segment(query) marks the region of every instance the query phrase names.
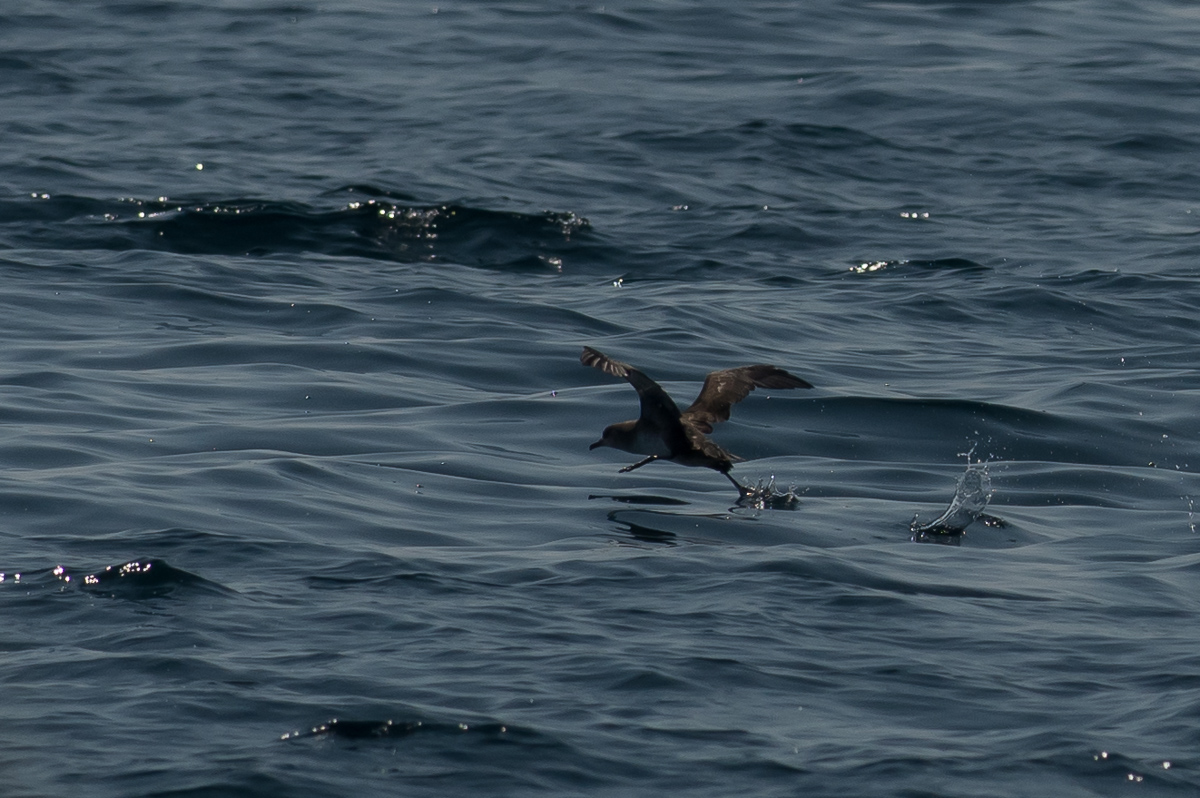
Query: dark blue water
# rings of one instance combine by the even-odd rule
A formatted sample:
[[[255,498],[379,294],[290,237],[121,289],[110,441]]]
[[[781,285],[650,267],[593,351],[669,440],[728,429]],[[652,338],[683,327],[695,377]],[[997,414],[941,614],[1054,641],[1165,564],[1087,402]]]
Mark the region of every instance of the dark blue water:
[[[1200,788],[1200,547],[1192,512],[1200,491],[1200,14],[1190,2],[541,3],[79,2],[40,0],[0,10],[0,506],[0,792],[12,796],[724,795],[1019,796],[1196,795]],[[814,391],[755,391],[713,437],[745,460],[733,472],[745,482],[796,486],[795,509],[743,507],[719,473],[661,462],[618,475],[637,456],[588,447],[605,425],[637,413],[630,386],[578,363],[585,344],[637,365],[688,402],[709,369],[772,362],[814,383]],[[986,470],[990,506],[962,532],[933,522],[960,512],[969,455]]]

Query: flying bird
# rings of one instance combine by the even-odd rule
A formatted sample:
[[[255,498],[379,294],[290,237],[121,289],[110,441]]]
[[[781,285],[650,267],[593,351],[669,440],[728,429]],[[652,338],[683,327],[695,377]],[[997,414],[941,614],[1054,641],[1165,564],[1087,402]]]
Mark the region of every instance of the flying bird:
[[[740,401],[756,388],[779,389],[813,388],[810,383],[772,365],[751,365],[708,373],[698,398],[682,413],[662,387],[638,369],[609,357],[594,348],[584,347],[580,360],[582,364],[628,381],[639,394],[640,417],[606,426],[600,439],[588,448],[609,447],[645,456],[643,460],[619,470],[622,474],[661,459],[687,466],[711,468],[725,475],[744,496],[747,489],[729,474],[733,463],[743,459],[730,453],[707,437],[716,423],[730,419],[731,406]]]

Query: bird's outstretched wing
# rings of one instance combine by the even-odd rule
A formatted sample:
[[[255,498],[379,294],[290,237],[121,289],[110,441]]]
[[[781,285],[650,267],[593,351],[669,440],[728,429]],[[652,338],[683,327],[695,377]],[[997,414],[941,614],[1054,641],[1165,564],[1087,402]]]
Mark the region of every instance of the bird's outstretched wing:
[[[729,420],[732,405],[742,400],[757,387],[771,389],[813,388],[810,383],[772,365],[757,364],[713,372],[708,375],[696,401],[682,413],[683,419],[704,433],[712,433],[714,423]]]
[[[682,425],[693,449],[716,461],[724,461],[730,463],[744,461],[742,457],[736,455],[723,448],[706,435],[695,423]]]
[[[660,429],[668,428],[668,422],[679,418],[681,414],[671,397],[653,380],[639,370],[627,364],[611,358],[594,348],[584,346],[580,359],[582,364],[593,367],[610,375],[622,378],[629,382],[638,393],[641,409],[641,420]]]

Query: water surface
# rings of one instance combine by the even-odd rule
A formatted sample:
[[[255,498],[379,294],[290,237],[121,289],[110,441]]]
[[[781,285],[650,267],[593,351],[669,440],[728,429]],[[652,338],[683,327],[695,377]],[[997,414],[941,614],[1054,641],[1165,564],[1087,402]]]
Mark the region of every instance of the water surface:
[[[48,0],[0,12],[0,281],[0,508],[4,788],[15,796],[445,795],[1066,795],[1192,795],[1197,788],[1197,470],[1199,17],[1187,2],[627,3],[562,8],[538,3],[126,3],[91,6]],[[605,425],[637,413],[631,387],[578,364],[584,344],[635,364],[688,403],[708,370],[767,361],[813,382],[812,392],[754,392],[714,437],[741,457],[737,477],[797,489],[795,510],[745,508],[720,474],[662,463],[618,475],[636,457],[587,447]],[[969,455],[988,468],[987,513],[963,531],[920,546],[909,526],[951,509]]]

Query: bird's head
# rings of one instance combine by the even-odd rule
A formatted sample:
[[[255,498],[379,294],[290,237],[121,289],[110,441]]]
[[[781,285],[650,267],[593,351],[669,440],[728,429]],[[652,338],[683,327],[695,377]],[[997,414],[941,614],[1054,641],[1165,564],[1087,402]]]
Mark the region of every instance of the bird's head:
[[[632,429],[634,422],[630,421],[610,425],[605,428],[600,439],[589,446],[589,451],[601,447],[610,447],[629,452],[633,434]]]
[[[602,447],[611,447],[613,444],[611,434],[612,427],[610,426],[603,431],[601,438],[589,446],[589,450],[593,450]]]

